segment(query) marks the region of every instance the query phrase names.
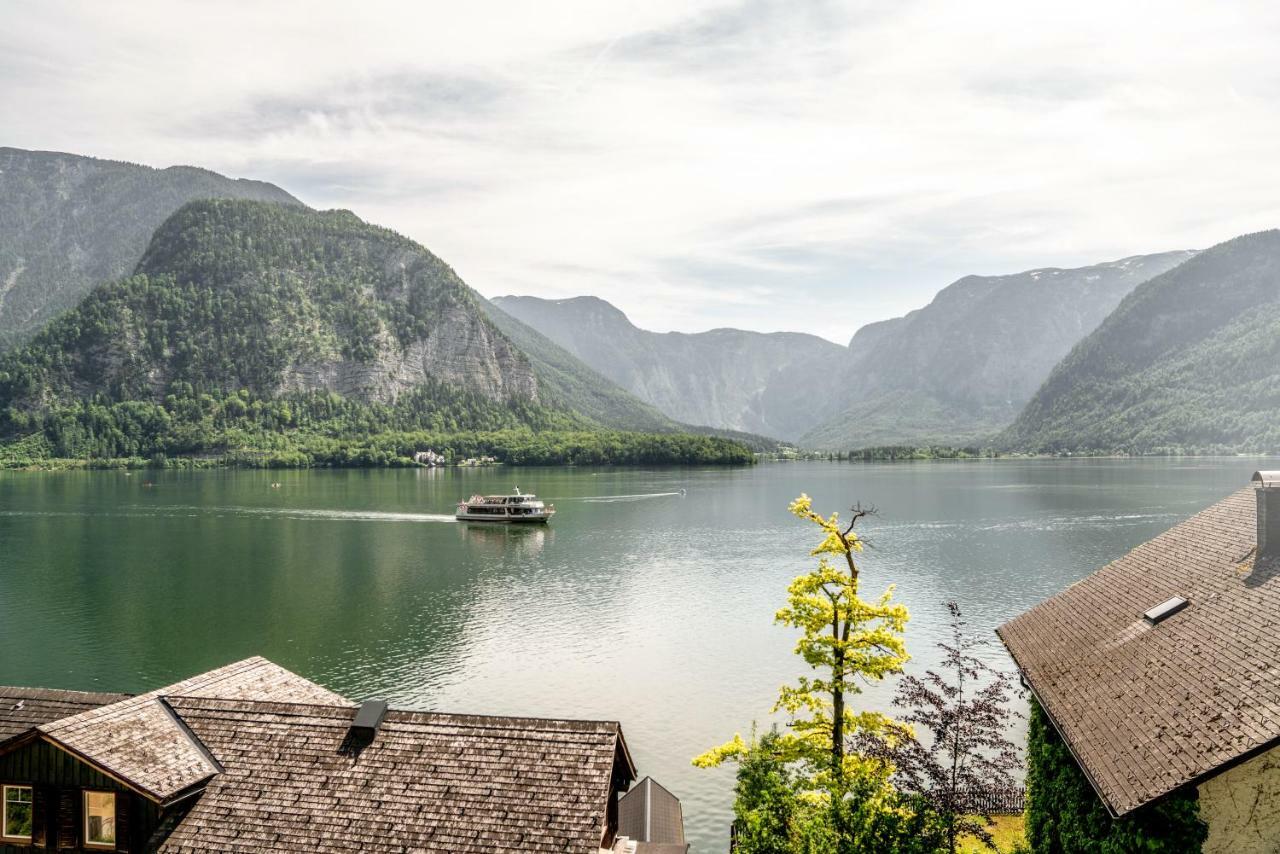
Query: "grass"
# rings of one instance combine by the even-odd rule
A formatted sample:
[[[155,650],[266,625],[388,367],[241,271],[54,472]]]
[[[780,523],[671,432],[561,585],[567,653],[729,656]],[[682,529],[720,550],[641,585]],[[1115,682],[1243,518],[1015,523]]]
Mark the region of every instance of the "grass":
[[[1007,854],[1016,850],[1019,844],[1025,845],[1024,820],[1023,816],[998,815],[992,817],[995,823],[990,829],[1000,854]],[[958,851],[964,854],[978,854],[991,851],[976,839],[964,839],[959,842]]]

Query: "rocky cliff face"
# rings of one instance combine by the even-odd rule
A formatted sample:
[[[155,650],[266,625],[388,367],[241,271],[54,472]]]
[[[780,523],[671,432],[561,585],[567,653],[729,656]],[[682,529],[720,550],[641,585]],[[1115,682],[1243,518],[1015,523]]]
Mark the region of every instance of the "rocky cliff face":
[[[593,296],[551,301],[533,297],[500,297],[493,301],[502,310],[538,330],[603,375],[678,421],[793,439],[810,426],[826,395],[821,387],[829,378],[825,370],[845,357],[845,348],[815,336],[796,333],[758,333],[722,328],[696,334],[651,332],[635,327],[619,309]]]
[[[206,170],[189,167],[161,169],[54,152],[42,152],[0,147],[0,351],[26,340],[56,315],[72,307],[97,284],[129,274],[137,263],[155,229],[186,202],[204,198],[236,198],[299,204],[290,194],[268,183],[230,179]]]
[[[1044,268],[1007,276],[968,276],[941,290],[929,305],[902,317],[863,328],[852,339],[846,368],[848,398],[839,413],[808,432],[801,440],[814,447],[848,449],[880,444],[983,441],[1011,423],[1060,359],[1088,334],[1138,285],[1190,259],[1195,253],[1184,251],[1141,256],[1075,269]]]
[[[275,392],[328,391],[368,403],[394,403],[402,394],[431,381],[440,381],[472,390],[491,400],[516,399],[538,402],[538,383],[529,361],[475,312],[452,306],[443,310],[420,339],[401,347],[386,333],[375,337],[375,357],[367,360],[350,359],[335,351],[301,359],[287,367]]]
[[[134,276],[98,287],[81,304],[0,365],[1,395],[11,405],[38,407],[100,395],[110,399],[160,401],[178,389],[224,393],[245,390],[265,400],[290,392],[329,391],[361,402],[389,404],[421,386],[448,387],[486,401],[539,403],[539,384],[529,360],[487,319],[467,286],[438,257],[393,232],[365,224],[348,212],[316,212],[297,206],[237,201],[202,201],[184,206],[158,229]]]

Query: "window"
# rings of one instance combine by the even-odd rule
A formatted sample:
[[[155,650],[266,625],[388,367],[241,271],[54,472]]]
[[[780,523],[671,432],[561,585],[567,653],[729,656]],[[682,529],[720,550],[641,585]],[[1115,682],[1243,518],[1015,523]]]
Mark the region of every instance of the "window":
[[[3,839],[30,841],[32,835],[33,791],[30,786],[15,786],[5,785],[3,789],[3,803],[0,807],[2,821]]]
[[[116,794],[111,792],[84,791],[84,843],[86,847],[114,848],[116,841]]]

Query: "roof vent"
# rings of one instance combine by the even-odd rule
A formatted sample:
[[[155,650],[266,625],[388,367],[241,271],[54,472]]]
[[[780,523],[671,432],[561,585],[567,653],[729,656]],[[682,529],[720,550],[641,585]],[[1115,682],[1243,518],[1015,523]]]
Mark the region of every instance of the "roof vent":
[[[1256,484],[1257,514],[1257,557],[1270,557],[1280,550],[1280,471],[1256,471],[1251,480]]]
[[[388,710],[388,703],[383,700],[366,700],[359,708],[351,726],[351,735],[370,743],[375,736]]]
[[[1144,620],[1153,625],[1157,624],[1181,611],[1189,605],[1189,601],[1182,597],[1174,597],[1150,609],[1143,614]]]

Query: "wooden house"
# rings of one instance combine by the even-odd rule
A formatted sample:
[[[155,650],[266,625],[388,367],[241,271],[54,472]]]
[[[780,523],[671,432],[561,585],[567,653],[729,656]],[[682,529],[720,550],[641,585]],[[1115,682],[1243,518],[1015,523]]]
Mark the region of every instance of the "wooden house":
[[[33,851],[226,852],[582,852],[624,850],[628,840],[620,836],[618,800],[637,776],[618,723],[477,716],[392,710],[378,700],[360,705],[261,658],[251,658],[139,696],[0,688],[0,853]]]
[[[1203,850],[1209,854],[1274,854],[1280,850],[1280,471],[1254,474],[1255,486],[1235,493],[1000,627],[998,632],[1030,688],[1110,814],[1119,818],[1175,792],[1194,792],[1209,833]]]

